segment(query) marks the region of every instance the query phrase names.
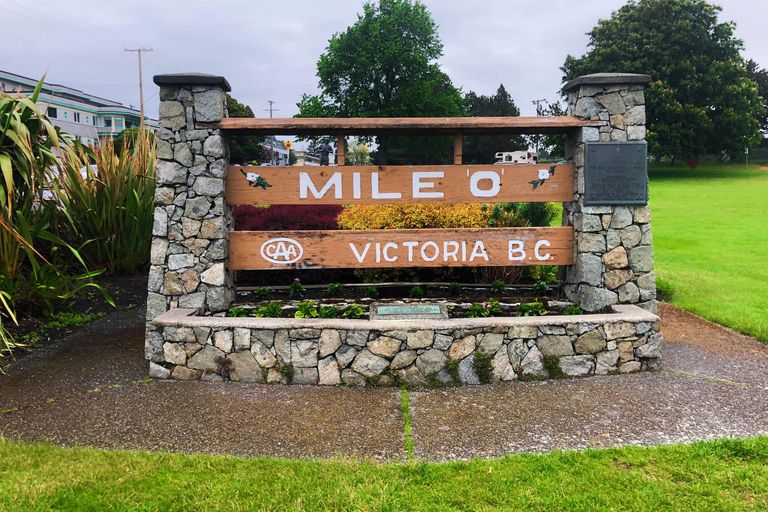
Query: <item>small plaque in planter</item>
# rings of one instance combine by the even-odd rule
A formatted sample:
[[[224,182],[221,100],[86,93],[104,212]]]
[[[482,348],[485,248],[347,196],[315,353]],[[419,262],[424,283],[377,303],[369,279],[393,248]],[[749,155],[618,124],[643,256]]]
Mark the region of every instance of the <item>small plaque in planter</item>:
[[[446,307],[444,305],[430,304],[372,304],[371,309],[370,320],[395,320],[444,319],[448,318]]]

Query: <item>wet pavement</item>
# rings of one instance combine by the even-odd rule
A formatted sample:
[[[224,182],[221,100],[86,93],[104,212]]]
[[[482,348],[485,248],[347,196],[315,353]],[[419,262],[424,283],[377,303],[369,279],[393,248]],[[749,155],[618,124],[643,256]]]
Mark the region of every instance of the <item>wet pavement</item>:
[[[403,427],[399,389],[367,389],[225,383],[146,381],[147,365],[143,358],[143,317],[110,315],[51,347],[20,360],[0,382],[0,434],[10,438],[50,441],[63,446],[79,445],[136,450],[162,450],[255,457],[316,458],[349,457],[378,460],[405,460]],[[667,305],[660,305],[665,340],[663,372],[441,389],[418,389],[410,392],[415,457],[428,460],[446,460],[501,456],[510,453],[683,442],[731,436],[768,435],[768,346]]]

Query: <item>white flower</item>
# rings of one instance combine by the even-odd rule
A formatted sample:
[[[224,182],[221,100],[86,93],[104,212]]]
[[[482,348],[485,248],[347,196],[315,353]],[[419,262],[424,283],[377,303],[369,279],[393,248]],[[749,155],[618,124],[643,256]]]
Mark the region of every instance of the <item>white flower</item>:
[[[541,180],[545,180],[550,178],[550,171],[547,169],[539,169],[538,172],[538,179]]]
[[[247,181],[252,182],[253,182],[257,181],[260,176],[259,174],[251,172],[250,172],[246,174],[246,177]]]

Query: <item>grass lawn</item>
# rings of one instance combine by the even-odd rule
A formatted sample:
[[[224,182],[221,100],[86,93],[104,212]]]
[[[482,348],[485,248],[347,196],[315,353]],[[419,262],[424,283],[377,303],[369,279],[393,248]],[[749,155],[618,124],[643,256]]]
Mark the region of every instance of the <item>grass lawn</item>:
[[[71,510],[275,510],[374,510],[401,511],[502,510],[553,511],[634,510],[643,511],[768,510],[768,438],[729,440],[650,448],[627,448],[504,457],[497,460],[430,464],[424,463],[384,464],[350,461],[296,461],[109,451],[58,448],[49,445],[11,442],[0,438],[0,509],[4,511]]]
[[[650,167],[650,187],[656,273],[674,292],[672,303],[708,319],[768,342],[768,170],[703,165],[694,170],[684,167]]]

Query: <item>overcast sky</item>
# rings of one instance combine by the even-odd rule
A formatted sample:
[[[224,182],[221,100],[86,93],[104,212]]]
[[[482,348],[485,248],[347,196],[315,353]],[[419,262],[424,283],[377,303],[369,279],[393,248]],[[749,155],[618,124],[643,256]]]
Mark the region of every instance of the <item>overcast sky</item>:
[[[0,0],[3,23],[0,33],[0,69],[36,78],[47,72],[47,81],[70,86],[139,108],[137,55],[122,51],[126,48],[154,48],[143,57],[146,114],[156,119],[158,110],[158,88],[152,83],[152,75],[165,73],[200,72],[223,75],[231,83],[233,96],[252,107],[258,118],[267,116],[268,99],[275,101],[276,117],[293,117],[302,93],[317,93],[316,63],[332,35],[354,23],[362,9],[362,0],[309,1],[155,0]],[[456,86],[482,94],[492,94],[502,82],[524,115],[534,115],[533,99],[557,99],[561,80],[560,68],[567,54],[583,55],[588,40],[585,33],[624,4],[624,0],[445,0],[425,2],[437,24],[445,48],[440,64]],[[723,0],[721,19],[737,22],[736,36],[745,41],[745,58],[753,58],[763,67],[768,67],[768,3],[764,0]]]

